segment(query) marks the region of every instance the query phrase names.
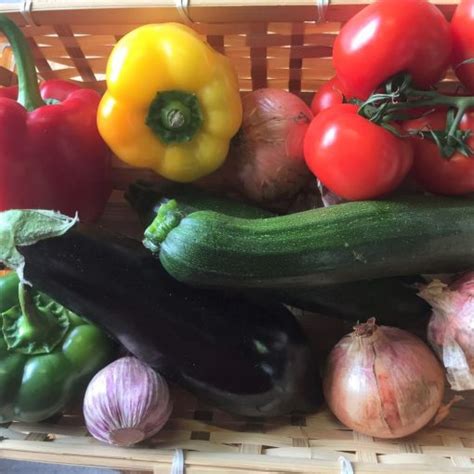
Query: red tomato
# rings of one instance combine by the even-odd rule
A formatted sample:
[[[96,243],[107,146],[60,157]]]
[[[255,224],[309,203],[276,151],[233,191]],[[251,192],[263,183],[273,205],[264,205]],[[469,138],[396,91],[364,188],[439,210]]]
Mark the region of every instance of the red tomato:
[[[337,77],[333,77],[321,87],[315,94],[312,100],[311,105],[311,109],[314,115],[316,115],[323,110],[331,107],[335,105],[342,104],[344,99],[344,95],[342,91],[342,85]]]
[[[379,0],[363,9],[346,23],[336,39],[333,52],[333,61],[337,74],[346,92],[352,97],[365,99],[379,86],[392,76],[402,72],[409,72],[418,88],[428,88],[440,80],[445,74],[450,62],[452,45],[450,25],[438,8],[425,0]]]
[[[462,83],[470,92],[474,94],[474,63],[467,64],[457,67],[459,64],[468,59],[474,58],[474,0],[462,0],[455,11],[451,24],[453,43],[453,59],[452,63],[457,76]]]
[[[467,157],[458,152],[449,158],[442,157],[437,145],[427,138],[413,138],[414,152],[414,174],[416,179],[423,188],[431,193],[450,195],[461,195],[474,192],[474,157]],[[429,115],[407,122],[402,126],[406,130],[421,130],[425,131],[432,130],[444,130],[446,126],[446,111],[436,111]],[[465,114],[459,127],[464,130],[474,130],[474,110]],[[474,135],[468,139],[468,145],[474,149]]]
[[[385,129],[357,114],[358,106],[349,104],[343,104],[324,110],[313,119],[305,137],[304,152],[307,165],[326,187],[338,195],[348,200],[361,200],[379,197],[396,189],[407,175],[413,163],[413,151],[409,141],[401,139]]]

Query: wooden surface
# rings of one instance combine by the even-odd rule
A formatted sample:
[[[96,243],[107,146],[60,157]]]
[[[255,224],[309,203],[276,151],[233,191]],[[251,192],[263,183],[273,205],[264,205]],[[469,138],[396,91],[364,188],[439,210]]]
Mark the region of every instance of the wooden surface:
[[[325,409],[309,416],[292,416],[261,420],[234,417],[199,403],[187,393],[173,389],[175,408],[171,419],[162,432],[139,447],[124,449],[103,445],[87,436],[80,414],[70,414],[52,423],[32,424],[16,423],[0,428],[0,457],[20,460],[101,467],[156,473],[169,473],[175,449],[185,449],[186,473],[247,473],[251,472],[294,473],[340,473],[339,457],[344,456],[352,465],[356,473],[474,473],[474,400],[472,396],[454,408],[449,418],[438,427],[425,429],[413,437],[396,441],[384,441],[361,435],[346,429]]]

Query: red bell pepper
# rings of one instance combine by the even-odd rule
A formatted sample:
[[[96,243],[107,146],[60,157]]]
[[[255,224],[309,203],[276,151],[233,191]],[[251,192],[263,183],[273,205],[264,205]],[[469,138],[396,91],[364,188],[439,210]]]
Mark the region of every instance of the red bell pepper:
[[[18,94],[18,86],[10,86],[8,87],[4,87],[0,88],[0,98],[7,98],[15,100],[17,100]]]
[[[77,212],[81,221],[93,221],[100,218],[111,192],[110,163],[110,151],[98,133],[96,122],[96,113],[100,98],[98,92],[63,81],[47,81],[39,88],[33,59],[21,30],[4,15],[0,15],[0,29],[11,43],[16,63],[19,86],[0,89],[0,211],[12,209],[38,208],[56,210],[72,216]]]
[[[57,79],[53,79],[40,83],[39,88],[42,99],[49,105],[64,101],[71,93],[83,89],[77,84],[69,81]],[[12,99],[16,101],[18,98],[18,87],[17,85],[0,88],[0,98],[4,97]]]

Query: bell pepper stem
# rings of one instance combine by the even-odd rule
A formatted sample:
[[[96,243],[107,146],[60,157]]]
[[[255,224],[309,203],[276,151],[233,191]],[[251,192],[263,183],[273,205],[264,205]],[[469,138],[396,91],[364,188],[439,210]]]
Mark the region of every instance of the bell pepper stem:
[[[150,105],[146,119],[146,124],[161,141],[166,144],[187,142],[191,140],[202,125],[203,118],[200,104],[198,98],[193,94],[185,91],[173,90],[168,91],[162,91],[158,93]]]
[[[170,130],[177,130],[183,127],[189,122],[190,118],[190,113],[188,108],[184,106],[181,102],[173,101],[168,104],[162,109],[161,114],[162,118],[162,122],[165,127]]]
[[[0,14],[0,31],[6,36],[12,48],[15,60],[17,72],[19,89],[17,101],[29,111],[31,111],[42,106],[46,105],[41,96],[38,81],[34,60],[25,38],[19,27],[4,14]]]
[[[22,332],[24,337],[28,339],[33,339],[37,331],[43,332],[41,317],[37,313],[33,300],[31,292],[23,282],[18,285],[18,297],[22,314],[23,314],[24,318],[22,326]]]
[[[39,311],[35,303],[32,290],[23,283],[19,283],[18,288],[18,296],[20,307],[20,316],[16,320],[15,326],[16,330],[15,341],[9,347],[13,348],[20,352],[27,353],[50,353],[60,342],[69,328],[69,318],[62,316],[54,315],[52,309],[49,311]]]

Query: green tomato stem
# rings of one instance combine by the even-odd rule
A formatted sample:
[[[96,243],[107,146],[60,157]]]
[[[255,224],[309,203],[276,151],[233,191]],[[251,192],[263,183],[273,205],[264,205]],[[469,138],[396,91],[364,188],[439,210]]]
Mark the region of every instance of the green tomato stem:
[[[458,108],[456,115],[450,128],[448,132],[448,138],[455,135],[455,133],[466,111],[466,108],[467,107],[463,106]]]
[[[13,50],[17,72],[19,89],[17,102],[24,106],[26,110],[31,111],[46,105],[41,96],[33,57],[26,40],[23,34],[16,24],[3,14],[0,14],[0,30],[7,38]]]
[[[447,129],[444,133],[444,137],[437,137],[436,143],[445,157],[451,156],[456,150],[472,155],[472,151],[466,142],[469,132],[460,137],[459,125],[467,110],[474,107],[474,96],[447,96],[435,91],[418,90],[411,87],[411,79],[408,74],[396,76],[385,84],[386,93],[375,93],[359,106],[359,114],[375,123],[386,127],[392,120],[406,120],[413,117],[408,116],[402,112],[412,109],[428,107],[446,106],[456,111],[454,118],[448,121]]]

